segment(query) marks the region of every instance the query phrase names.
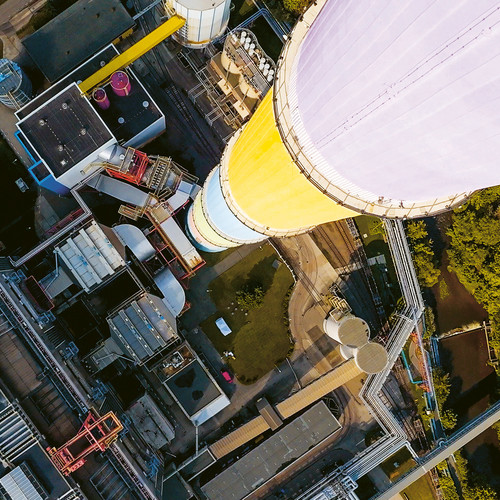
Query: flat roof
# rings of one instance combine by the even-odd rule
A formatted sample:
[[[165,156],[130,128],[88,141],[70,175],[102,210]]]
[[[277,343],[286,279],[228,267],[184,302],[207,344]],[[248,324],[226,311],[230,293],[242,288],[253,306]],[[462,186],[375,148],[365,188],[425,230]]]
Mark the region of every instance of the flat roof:
[[[86,158],[113,138],[103,121],[95,111],[87,99],[82,96],[76,84],[71,85],[30,115],[18,123],[18,127],[55,176],[59,177],[78,163]]]
[[[72,83],[76,83],[85,79],[94,73],[104,65],[120,54],[114,45],[109,45],[91,58],[64,78],[59,81],[37,96],[19,110],[15,112],[16,116],[21,120],[37,109]]]
[[[79,0],[37,31],[23,40],[22,43],[47,79],[52,82],[65,75],[95,53],[136,24],[119,0]]]
[[[130,93],[126,96],[120,96],[116,95],[109,84],[104,86],[108,98],[110,102],[110,107],[105,110],[100,109],[97,104],[91,99],[92,104],[94,108],[102,118],[118,141],[126,142],[155,122],[163,116],[161,112],[142,86],[129,69],[128,70],[122,69],[129,76],[131,87]]]
[[[205,371],[201,364],[198,360],[196,359],[165,382],[165,384],[178,401],[189,416],[193,416],[223,394]]]
[[[330,436],[341,428],[340,424],[327,407],[322,400],[240,459],[227,468],[213,479],[200,488],[209,500],[241,500],[295,461],[300,458],[312,448]]]

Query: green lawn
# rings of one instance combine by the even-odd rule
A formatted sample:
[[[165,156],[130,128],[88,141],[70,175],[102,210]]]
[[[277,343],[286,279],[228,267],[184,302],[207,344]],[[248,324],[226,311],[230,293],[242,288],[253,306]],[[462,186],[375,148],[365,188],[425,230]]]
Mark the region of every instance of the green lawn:
[[[404,497],[403,493],[406,494],[409,500],[434,500],[433,490],[426,476],[423,476],[401,492],[402,496]]]
[[[409,452],[406,448],[403,448],[397,452],[384,462],[380,466],[385,473],[391,481],[393,481],[416,465],[416,463]]]
[[[283,361],[291,347],[284,318],[284,305],[287,293],[293,283],[293,279],[287,267],[281,263],[277,269],[272,264],[279,258],[272,247],[268,244],[253,252],[234,266],[210,283],[209,288],[211,297],[217,307],[219,312],[211,316],[200,325],[220,353],[226,350],[233,350],[236,359],[229,361],[231,368],[242,383],[252,383],[273,369],[276,363]],[[236,303],[236,292],[249,283],[258,283],[264,291],[264,299],[261,306],[250,310],[246,314]],[[215,325],[215,319],[223,317],[233,332],[229,336],[223,336]]]

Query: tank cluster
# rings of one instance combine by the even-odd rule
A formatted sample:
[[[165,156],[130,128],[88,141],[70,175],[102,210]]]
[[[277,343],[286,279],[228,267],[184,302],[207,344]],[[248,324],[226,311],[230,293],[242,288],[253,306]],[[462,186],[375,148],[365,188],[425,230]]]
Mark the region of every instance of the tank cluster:
[[[336,317],[335,311],[332,311],[324,321],[323,328],[326,334],[331,338],[341,344],[340,349],[341,354],[344,359],[349,359],[354,358],[359,369],[369,374],[381,372],[386,366],[388,361],[388,355],[386,349],[381,344],[370,341],[370,329],[368,324],[362,319],[351,314],[346,314],[340,317]]]
[[[239,85],[244,95],[253,98],[259,98],[264,89],[257,82],[255,78],[255,73],[259,73],[268,88],[271,84],[275,74],[275,65],[272,59],[270,59],[259,45],[254,34],[247,30],[235,30],[226,38],[223,50],[221,56],[221,63],[225,70],[232,74],[239,75]]]
[[[128,96],[132,89],[130,79],[126,72],[122,71],[117,71],[110,76],[110,86],[114,94],[121,97]],[[105,89],[103,87],[99,87],[93,90],[92,95],[93,99],[101,109],[106,110],[111,106],[111,103]]]

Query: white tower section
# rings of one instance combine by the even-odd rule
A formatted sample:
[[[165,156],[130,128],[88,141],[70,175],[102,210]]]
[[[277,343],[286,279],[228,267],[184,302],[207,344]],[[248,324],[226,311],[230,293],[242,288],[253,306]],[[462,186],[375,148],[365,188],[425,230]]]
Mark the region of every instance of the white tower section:
[[[226,28],[229,20],[231,0],[165,0],[165,8],[168,15],[176,14],[184,18],[186,21],[185,25],[178,31],[173,36],[178,42],[185,46],[192,48],[202,48],[207,45],[210,41],[222,35]]]
[[[466,0],[451,2],[444,0],[391,0],[376,2],[365,0],[330,1],[326,2],[303,39],[291,43],[285,56],[293,57],[293,67],[288,71],[282,66],[281,78],[288,80],[285,96],[279,89],[275,111],[286,119],[280,122],[282,135],[295,137],[296,143],[287,145],[298,152],[299,167],[319,187],[350,208],[363,211],[369,202],[381,207],[374,214],[393,216],[417,216],[443,209],[447,197],[450,205],[474,190],[500,184],[500,5],[497,0]],[[383,206],[395,208],[395,212],[384,211]],[[419,210],[408,211],[414,205]]]

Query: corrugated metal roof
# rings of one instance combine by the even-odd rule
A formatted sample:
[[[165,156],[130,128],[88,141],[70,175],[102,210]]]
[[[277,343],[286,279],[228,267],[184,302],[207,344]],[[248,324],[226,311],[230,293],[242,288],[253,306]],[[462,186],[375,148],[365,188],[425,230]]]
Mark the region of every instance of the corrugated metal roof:
[[[145,294],[144,296],[131,302],[107,320],[110,327],[113,338],[125,347],[126,352],[133,356],[136,361],[142,361],[151,356],[164,347],[177,336],[175,320],[161,300],[150,294]]]
[[[318,379],[280,403],[276,404],[276,409],[283,419],[290,417],[332,391],[336,389],[355,377],[363,373],[357,366],[354,360],[352,359],[347,361]]]
[[[224,437],[210,446],[210,450],[218,460],[219,459],[228,454],[257,436],[270,429],[270,427],[263,416],[259,415],[253,419]]]
[[[69,269],[75,278],[85,291],[89,291],[93,287],[101,283],[107,276],[111,276],[119,268],[125,264],[120,255],[94,220],[90,225],[82,229],[75,235],[67,239],[62,245],[55,248],[55,250]]]

